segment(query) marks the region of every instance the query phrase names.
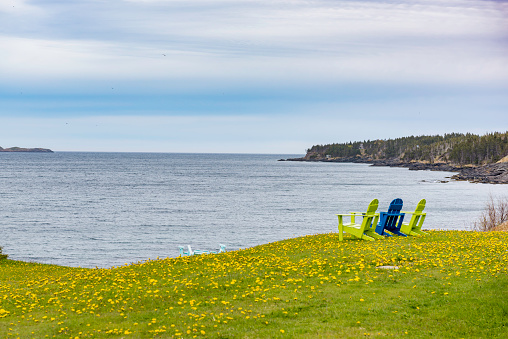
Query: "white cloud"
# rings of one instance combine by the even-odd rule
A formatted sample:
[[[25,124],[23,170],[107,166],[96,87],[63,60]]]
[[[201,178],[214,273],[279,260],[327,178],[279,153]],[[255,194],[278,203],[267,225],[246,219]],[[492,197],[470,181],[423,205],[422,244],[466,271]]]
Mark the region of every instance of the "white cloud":
[[[495,43],[505,37],[506,19],[494,5],[483,2],[450,0],[403,3],[351,1],[345,2],[311,1],[260,2],[256,1],[130,1],[126,3],[100,2],[39,3],[37,14],[27,12],[26,22],[33,16],[38,16],[38,26],[27,32],[21,28],[16,32],[5,26],[0,41],[2,45],[0,73],[4,78],[67,78],[84,79],[105,77],[140,79],[161,78],[176,81],[186,78],[214,81],[218,79],[241,79],[252,81],[268,78],[283,82],[340,80],[422,82],[504,82],[508,74],[507,49]]]

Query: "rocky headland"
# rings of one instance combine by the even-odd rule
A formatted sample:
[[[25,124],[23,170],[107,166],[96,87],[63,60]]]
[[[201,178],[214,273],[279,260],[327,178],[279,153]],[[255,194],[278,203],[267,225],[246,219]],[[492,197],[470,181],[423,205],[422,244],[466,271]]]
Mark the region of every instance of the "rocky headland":
[[[480,136],[472,134],[453,133],[442,136],[413,136],[386,140],[358,141],[339,144],[313,145],[302,158],[284,159],[290,161],[329,162],[366,163],[374,166],[404,167],[413,170],[426,170],[456,172],[451,178],[455,180],[462,180],[479,183],[508,184],[508,132],[501,133],[497,132]]]
[[[4,148],[0,147],[0,152],[41,152],[52,153],[54,152],[50,149],[40,148],[22,148],[18,147]]]

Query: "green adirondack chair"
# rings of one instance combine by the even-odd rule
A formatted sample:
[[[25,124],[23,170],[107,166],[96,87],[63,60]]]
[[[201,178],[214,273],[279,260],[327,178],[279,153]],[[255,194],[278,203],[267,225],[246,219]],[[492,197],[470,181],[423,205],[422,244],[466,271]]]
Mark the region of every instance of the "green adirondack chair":
[[[384,237],[376,233],[374,228],[375,228],[378,222],[379,216],[376,212],[379,202],[376,198],[368,206],[367,212],[363,213],[359,212],[351,212],[347,214],[336,214],[338,217],[339,240],[343,242],[343,232],[349,233],[357,238],[362,239],[373,241],[376,239],[384,239]],[[349,216],[351,221],[350,223],[343,223],[343,216]],[[361,223],[356,223],[356,217],[363,217]]]
[[[403,223],[401,227],[401,232],[405,234],[414,236],[425,235],[426,233],[421,230],[423,223],[427,214],[423,212],[426,204],[426,199],[421,199],[418,204],[414,212],[402,211],[403,213],[412,215],[409,223]]]

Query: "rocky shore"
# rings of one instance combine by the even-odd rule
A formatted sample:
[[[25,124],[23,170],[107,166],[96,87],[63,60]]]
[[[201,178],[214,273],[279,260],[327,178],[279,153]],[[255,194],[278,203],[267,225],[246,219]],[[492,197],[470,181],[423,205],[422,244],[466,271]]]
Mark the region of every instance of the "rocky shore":
[[[504,184],[508,184],[508,162],[502,162],[478,167],[473,167],[465,168],[461,169],[459,173],[453,176],[452,175],[452,179],[459,180],[467,180],[471,182],[486,183]]]
[[[367,163],[376,166],[403,167],[412,170],[427,170],[438,171],[459,172],[450,178],[456,180],[469,181],[475,183],[508,184],[508,162],[502,162],[481,166],[456,166],[445,163],[437,163],[403,162],[396,160],[375,160],[358,157],[351,157],[349,158],[332,158],[310,159],[303,158],[281,159],[281,161],[296,161],[319,162],[363,163]]]
[[[53,151],[49,149],[41,148],[23,148],[17,147],[5,148],[0,147],[0,152],[40,152],[53,153]]]

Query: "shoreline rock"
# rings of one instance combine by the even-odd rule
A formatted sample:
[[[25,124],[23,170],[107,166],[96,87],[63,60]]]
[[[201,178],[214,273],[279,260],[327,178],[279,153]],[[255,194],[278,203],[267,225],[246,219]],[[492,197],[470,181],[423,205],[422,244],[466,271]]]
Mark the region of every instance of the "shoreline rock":
[[[457,180],[469,181],[475,183],[483,183],[504,184],[508,184],[508,163],[502,162],[504,163],[497,163],[476,167],[463,168],[459,173],[451,177],[452,179]]]
[[[357,157],[350,157],[346,158],[310,159],[300,158],[284,159],[284,161],[326,162],[351,163],[365,163],[374,166],[402,167],[411,170],[427,170],[436,171],[459,172],[450,178],[458,181],[468,181],[474,183],[508,184],[508,162],[501,162],[480,166],[456,166],[445,163],[437,163],[403,162],[391,159],[387,160],[376,160]]]

